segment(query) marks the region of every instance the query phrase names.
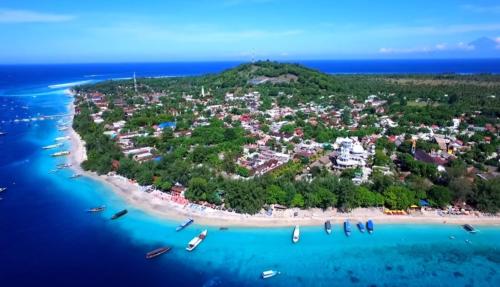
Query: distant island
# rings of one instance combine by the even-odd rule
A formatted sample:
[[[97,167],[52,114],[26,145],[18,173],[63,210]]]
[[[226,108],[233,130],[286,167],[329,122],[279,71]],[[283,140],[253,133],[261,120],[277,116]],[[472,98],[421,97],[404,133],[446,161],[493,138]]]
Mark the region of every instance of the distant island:
[[[75,87],[74,116],[73,127],[85,144],[86,154],[81,165],[83,169],[124,179],[137,184],[142,193],[183,206],[196,202],[196,207],[242,214],[259,214],[264,217],[291,208],[295,210],[320,209],[347,212],[356,208],[377,207],[387,214],[407,214],[413,211],[438,210],[441,214],[496,214],[500,209],[499,139],[500,119],[500,75],[329,75],[299,65],[263,61],[245,64],[221,73],[193,77],[143,78],[103,82]]]

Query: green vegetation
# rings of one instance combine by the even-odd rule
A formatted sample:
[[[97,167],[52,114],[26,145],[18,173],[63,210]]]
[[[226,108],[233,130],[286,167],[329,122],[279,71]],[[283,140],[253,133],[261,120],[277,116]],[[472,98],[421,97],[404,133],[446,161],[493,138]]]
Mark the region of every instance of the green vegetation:
[[[193,201],[207,201],[239,212],[256,213],[269,203],[304,208],[317,207],[347,210],[357,207],[382,206],[403,210],[425,198],[434,207],[444,207],[456,201],[465,201],[469,204],[487,212],[498,212],[500,208],[499,180],[476,180],[464,171],[470,165],[485,169],[485,165],[498,165],[498,160],[487,156],[497,151],[500,142],[496,134],[483,129],[471,135],[464,133],[458,136],[461,141],[477,143],[448,164],[446,173],[438,172],[436,165],[418,161],[410,154],[411,146],[410,135],[426,131],[420,124],[450,127],[452,118],[459,117],[479,126],[500,124],[500,76],[487,75],[467,76],[458,75],[418,76],[328,75],[298,65],[269,62],[250,63],[216,74],[194,77],[156,78],[138,79],[138,93],[134,92],[132,80],[110,81],[76,87],[78,111],[73,126],[86,143],[88,158],[82,165],[84,169],[103,174],[113,170],[144,185],[153,185],[166,193],[176,183],[187,186],[186,197]],[[382,113],[398,123],[377,140],[371,163],[390,169],[394,175],[383,175],[375,171],[369,181],[359,186],[353,184],[352,179],[360,170],[347,170],[337,175],[320,168],[311,169],[312,180],[298,178],[313,161],[304,157],[286,164],[262,176],[253,177],[248,169],[235,163],[243,153],[243,145],[255,143],[258,139],[243,128],[237,116],[248,113],[248,107],[240,101],[233,102],[230,114],[220,117],[212,116],[219,111],[210,110],[195,100],[200,100],[202,86],[211,105],[222,105],[227,92],[240,97],[250,92],[259,92],[261,104],[258,110],[265,111],[274,106],[294,108],[310,103],[339,109],[339,123],[328,123],[331,118],[319,119],[315,114],[298,111],[286,117],[287,123],[281,127],[280,132],[292,136],[297,128],[303,131],[303,136],[293,138],[290,143],[272,138],[266,145],[276,151],[293,150],[294,144],[310,140],[327,144],[325,150],[331,149],[331,145],[337,137],[356,136],[361,137],[382,133],[383,129],[375,124]],[[133,139],[134,147],[154,147],[157,151],[158,160],[140,163],[122,153],[115,140],[104,134],[106,126],[121,120],[127,120],[122,131],[139,132],[144,135]],[[354,128],[347,127],[354,123],[352,103],[364,101],[371,94],[386,102],[383,113],[370,106],[364,110],[365,115]],[[97,106],[82,97],[96,92],[102,94],[109,103],[102,115],[103,123],[96,125],[91,116],[98,111]],[[273,121],[267,113],[255,115],[262,132],[269,133]],[[161,136],[153,136],[154,126],[166,121],[177,123],[174,130],[164,129]],[[419,140],[416,148],[429,152],[440,148],[438,144]],[[398,146],[387,138],[391,135],[405,135],[405,141]],[[398,174],[411,173],[408,178],[399,181]],[[133,115],[127,114],[129,108],[134,108]],[[240,175],[237,180],[229,175]],[[188,100],[186,95],[191,95],[193,100]]]

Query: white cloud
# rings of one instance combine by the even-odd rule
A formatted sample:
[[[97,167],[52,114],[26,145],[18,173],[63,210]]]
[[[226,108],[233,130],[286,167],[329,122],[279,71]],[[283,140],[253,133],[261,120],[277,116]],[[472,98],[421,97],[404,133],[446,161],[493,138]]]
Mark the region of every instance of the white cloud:
[[[24,10],[0,9],[0,23],[32,23],[55,22],[63,22],[73,20],[75,17],[71,15],[59,14],[46,13],[34,11]]]
[[[124,23],[109,27],[101,27],[93,29],[93,31],[105,35],[113,34],[121,37],[134,38],[140,40],[165,41],[192,43],[230,43],[238,41],[249,41],[263,39],[269,39],[287,37],[291,37],[302,34],[304,32],[298,29],[278,30],[263,30],[259,29],[233,30],[222,29],[205,25],[173,26],[165,26],[136,23]]]
[[[428,53],[440,51],[471,51],[475,49],[474,45],[470,45],[462,42],[451,45],[444,43],[437,44],[433,46],[428,46],[408,48],[380,48],[378,53],[385,54],[403,54],[424,53]]]
[[[486,24],[461,24],[455,25],[433,26],[396,26],[380,27],[369,30],[369,33],[376,35],[405,36],[426,35],[440,35],[457,34],[473,32],[489,32],[500,31],[500,23],[488,23]]]

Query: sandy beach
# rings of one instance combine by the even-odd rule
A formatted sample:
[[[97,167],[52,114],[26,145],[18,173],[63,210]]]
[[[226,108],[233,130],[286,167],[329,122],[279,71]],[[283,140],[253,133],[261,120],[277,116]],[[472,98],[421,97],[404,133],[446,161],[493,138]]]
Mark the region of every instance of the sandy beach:
[[[96,173],[83,171],[80,165],[86,158],[85,144],[77,133],[71,128],[68,135],[70,137],[71,151],[68,159],[75,171],[85,176],[105,184],[112,190],[134,206],[148,213],[161,218],[181,221],[189,217],[194,219],[198,224],[216,226],[265,227],[303,225],[322,225],[326,220],[330,220],[334,223],[342,223],[346,218],[354,222],[371,219],[378,223],[447,224],[463,224],[467,223],[479,225],[493,225],[500,226],[500,217],[480,214],[470,215],[440,215],[436,210],[415,212],[410,215],[385,215],[381,208],[357,208],[348,213],[337,212],[334,208],[330,210],[312,209],[303,210],[295,208],[278,211],[276,209],[271,216],[261,213],[254,215],[241,214],[204,207],[196,204],[179,204],[170,200],[169,195],[159,191],[145,192],[145,188],[121,176],[113,174],[103,175],[97,175]],[[74,113],[74,105],[70,104],[69,109],[72,114]]]

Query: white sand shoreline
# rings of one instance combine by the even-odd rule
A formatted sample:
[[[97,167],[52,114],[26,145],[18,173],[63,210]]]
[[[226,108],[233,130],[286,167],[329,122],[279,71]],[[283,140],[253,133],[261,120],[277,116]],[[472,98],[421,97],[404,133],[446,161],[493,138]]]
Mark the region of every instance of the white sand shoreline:
[[[132,205],[152,215],[165,219],[182,221],[189,217],[194,219],[197,224],[216,226],[263,227],[277,227],[292,226],[296,224],[310,226],[322,226],[327,219],[334,223],[341,223],[347,218],[354,222],[372,219],[377,224],[383,223],[398,224],[463,224],[468,223],[478,225],[487,225],[500,226],[500,217],[496,216],[458,215],[449,215],[441,216],[435,211],[411,215],[386,215],[378,208],[358,208],[348,213],[342,213],[332,210],[311,209],[307,210],[292,209],[276,212],[271,216],[260,214],[254,215],[240,214],[207,208],[202,211],[198,208],[190,208],[189,205],[184,206],[166,199],[167,196],[161,193],[147,193],[141,190],[140,186],[120,176],[106,175],[98,175],[93,172],[85,172],[80,165],[86,158],[86,151],[84,143],[76,132],[71,127],[69,132],[71,151],[68,159],[75,171],[87,177],[105,184],[113,191]],[[69,107],[70,113],[74,115],[74,106],[72,102]],[[298,212],[298,216],[293,216],[293,212]]]

